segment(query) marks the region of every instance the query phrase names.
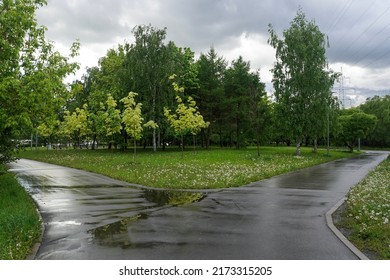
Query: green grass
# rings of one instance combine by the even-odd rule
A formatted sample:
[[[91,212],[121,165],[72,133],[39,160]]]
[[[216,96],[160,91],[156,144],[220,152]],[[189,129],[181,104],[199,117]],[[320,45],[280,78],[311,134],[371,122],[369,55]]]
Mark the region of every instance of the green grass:
[[[295,148],[285,147],[262,147],[260,157],[255,149],[249,148],[240,150],[232,149],[218,149],[187,151],[183,154],[177,150],[171,150],[154,153],[149,150],[139,150],[134,162],[133,155],[130,151],[125,153],[117,151],[99,150],[75,150],[25,151],[21,153],[20,157],[32,159],[95,172],[128,182],[153,187],[176,189],[202,189],[236,187],[280,174],[344,157],[353,156],[353,154],[341,152],[331,151],[331,157],[326,157],[326,150],[321,150],[315,155],[310,148],[303,148],[301,157],[294,157]]]
[[[375,257],[382,259],[390,259],[390,178],[390,157],[382,163],[361,182],[351,190],[348,196],[346,210],[343,214],[344,219],[341,226],[350,231],[349,239],[361,250],[371,254],[374,253]]]
[[[8,173],[5,171],[5,167],[0,165],[0,260],[21,259],[25,259],[32,246],[37,240],[40,235],[40,221],[34,204],[31,198],[19,184],[13,174]]]

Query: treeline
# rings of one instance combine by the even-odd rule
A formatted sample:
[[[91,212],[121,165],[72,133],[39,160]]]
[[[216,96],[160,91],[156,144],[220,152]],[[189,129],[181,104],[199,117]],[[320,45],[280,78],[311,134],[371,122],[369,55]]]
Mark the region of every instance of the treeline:
[[[358,108],[350,110],[340,110],[340,103],[332,94],[332,88],[339,75],[328,70],[326,54],[327,38],[313,21],[308,21],[300,9],[289,27],[280,37],[269,25],[269,44],[276,49],[276,59],[273,70],[273,97],[266,96],[265,85],[261,80],[259,72],[251,70],[250,63],[239,57],[232,61],[227,61],[212,48],[195,59],[195,53],[189,48],[183,48],[166,41],[167,30],[145,25],[133,28],[134,44],[125,43],[107,51],[106,55],[99,60],[98,66],[87,69],[82,79],[67,86],[63,83],[64,78],[78,68],[70,59],[78,56],[79,42],[73,43],[68,58],[55,50],[53,44],[45,39],[45,28],[37,24],[35,11],[47,2],[43,0],[9,1],[0,2],[0,32],[3,36],[0,45],[0,163],[12,160],[18,147],[31,137],[31,144],[72,144],[76,147],[85,144],[96,149],[96,143],[105,143],[111,148],[126,149],[130,139],[138,145],[164,149],[168,145],[199,145],[207,148],[212,145],[240,148],[249,145],[268,143],[296,145],[296,155],[300,155],[300,145],[312,145],[315,152],[318,144],[347,145],[352,151],[359,143],[384,147],[390,145],[389,127],[390,121],[389,97],[374,97]]]
[[[206,148],[212,145],[238,148],[250,145],[260,145],[266,143],[296,145],[298,156],[300,145],[312,146],[315,152],[319,144],[326,146],[329,139],[333,145],[347,145],[351,151],[362,143],[374,146],[389,146],[387,113],[388,98],[375,97],[359,108],[340,111],[340,103],[330,90],[340,74],[327,71],[325,52],[325,37],[314,23],[307,21],[303,13],[299,11],[290,29],[284,33],[284,40],[278,38],[270,26],[270,42],[277,50],[277,60],[273,69],[275,94],[272,101],[268,95],[258,72],[251,71],[250,62],[244,60],[241,56],[229,63],[212,48],[197,59],[191,49],[178,47],[174,42],[166,42],[166,29],[157,29],[151,26],[138,26],[133,29],[134,43],[120,45],[116,48],[108,50],[107,54],[99,60],[99,67],[88,68],[81,81],[74,82],[71,86],[71,96],[56,114],[49,116],[38,127],[38,134],[48,142],[71,142],[76,147],[86,143],[93,149],[100,143],[106,143],[108,147],[126,149],[130,139],[135,140],[138,145],[164,149],[169,145],[196,144]],[[177,97],[184,105],[193,102],[193,110],[206,121],[195,133],[191,133],[191,127],[184,128],[179,135],[165,113],[165,109],[174,112],[178,110]],[[141,118],[154,124],[148,129],[141,127],[138,137],[129,134],[122,117],[126,109],[122,101],[130,92],[137,92],[134,103],[142,106]],[[299,50],[301,42],[289,43],[295,38],[300,38],[303,33],[307,41],[312,40],[311,48],[303,52]],[[175,76],[174,84],[169,77]]]
[[[144,146],[163,147],[178,141],[175,132],[164,113],[164,108],[173,111],[177,110],[176,96],[179,96],[185,103],[191,97],[196,103],[196,108],[209,124],[198,132],[196,140],[197,144],[206,147],[213,145],[240,147],[265,141],[269,135],[268,129],[271,124],[271,104],[266,94],[265,85],[261,81],[259,73],[251,71],[250,63],[240,57],[229,63],[212,48],[196,60],[194,53],[188,48],[180,48],[173,42],[166,43],[166,29],[158,29],[150,26],[138,26],[133,29],[134,43],[119,45],[116,49],[111,49],[99,61],[99,67],[88,68],[81,81],[77,81],[71,85],[71,97],[63,108],[40,124],[38,132],[50,142],[55,142],[63,140],[79,143],[86,141],[112,143],[125,149],[127,141],[130,137],[125,128],[115,129],[120,123],[119,116],[124,112],[124,104],[120,101],[131,92],[137,93],[136,102],[142,104],[142,117],[157,124],[156,128],[143,130],[143,137],[138,142]],[[184,89],[179,91],[174,88],[170,78],[174,74],[175,84]]]

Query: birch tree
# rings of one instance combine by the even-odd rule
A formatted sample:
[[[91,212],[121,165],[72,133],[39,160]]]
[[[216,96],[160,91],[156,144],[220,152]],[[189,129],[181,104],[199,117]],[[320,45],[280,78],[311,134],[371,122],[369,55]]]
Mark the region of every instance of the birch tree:
[[[330,91],[332,84],[330,81],[329,74],[326,70],[327,64],[326,53],[325,49],[328,43],[325,35],[319,29],[314,21],[308,21],[303,13],[300,9],[291,23],[291,27],[283,32],[283,39],[279,38],[271,25],[269,25],[270,38],[268,43],[276,49],[276,62],[272,71],[274,76],[273,81],[275,92],[276,105],[275,107],[276,113],[279,117],[278,121],[286,123],[286,125],[282,125],[290,130],[295,139],[296,147],[296,155],[299,156],[301,143],[305,136],[309,136],[310,132],[318,133],[317,129],[312,129],[317,126],[322,127],[327,117],[326,109],[331,103],[330,99],[331,97]],[[318,112],[319,108],[324,108],[319,115]]]
[[[155,28],[150,25],[143,25],[134,27],[133,32],[135,43],[130,46],[130,50],[127,55],[125,63],[129,77],[132,77],[129,80],[129,89],[143,93],[140,97],[142,102],[145,106],[147,113],[147,117],[158,123],[159,121],[159,112],[162,112],[162,107],[159,106],[162,93],[163,93],[162,87],[166,82],[167,75],[165,70],[167,66],[167,59],[166,46],[164,43],[166,36],[166,29],[159,29]],[[152,138],[154,152],[157,150],[157,133],[156,128],[153,128],[153,140]]]

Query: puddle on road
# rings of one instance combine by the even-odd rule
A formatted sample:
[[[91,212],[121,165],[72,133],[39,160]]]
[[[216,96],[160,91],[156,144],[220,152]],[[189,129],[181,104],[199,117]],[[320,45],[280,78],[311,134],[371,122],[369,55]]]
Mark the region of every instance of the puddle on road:
[[[129,217],[113,223],[93,229],[89,231],[89,232],[98,243],[102,245],[111,246],[120,246],[123,248],[127,248],[133,246],[129,235],[128,234],[128,229],[131,224],[141,219],[146,219],[148,215],[142,213],[135,216]]]
[[[110,246],[119,246],[125,249],[136,246],[132,243],[129,229],[140,220],[149,218],[147,213],[139,213],[137,215],[122,219],[122,220],[96,228],[89,231],[95,241],[101,245]],[[143,196],[147,201],[157,204],[154,207],[168,206],[172,206],[174,207],[184,205],[188,205],[202,200],[206,195],[202,193],[198,192],[174,191],[164,190],[153,190],[149,189],[144,191]],[[150,207],[146,207],[151,211]]]
[[[205,196],[205,194],[197,192],[176,191],[166,190],[153,190],[149,189],[144,191],[144,195],[145,199],[151,202],[155,203],[159,206],[169,205],[174,206],[186,205],[201,201]]]

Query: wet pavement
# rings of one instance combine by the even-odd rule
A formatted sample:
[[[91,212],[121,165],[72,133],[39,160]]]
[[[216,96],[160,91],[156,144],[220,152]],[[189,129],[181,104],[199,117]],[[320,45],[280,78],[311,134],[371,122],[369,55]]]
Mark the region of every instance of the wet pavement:
[[[387,153],[371,152],[352,159],[345,159],[332,162],[275,177],[238,188],[192,192],[145,189],[99,175],[74,169],[22,159],[10,165],[11,171],[15,172],[20,182],[31,194],[37,203],[45,224],[45,231],[42,244],[36,256],[37,259],[243,259],[356,259],[355,255],[336,237],[326,225],[325,214],[349,191],[350,187],[362,180],[370,170],[386,158]]]

